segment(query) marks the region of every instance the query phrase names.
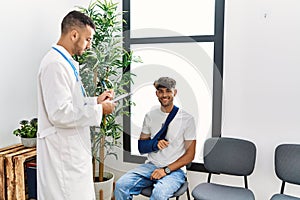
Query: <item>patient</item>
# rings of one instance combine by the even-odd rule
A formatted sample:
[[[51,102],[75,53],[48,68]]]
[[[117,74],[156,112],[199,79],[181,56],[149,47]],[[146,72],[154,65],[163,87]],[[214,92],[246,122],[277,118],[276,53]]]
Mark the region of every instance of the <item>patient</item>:
[[[153,152],[148,153],[146,162],[136,168],[131,170],[124,175],[117,181],[115,191],[115,198],[118,200],[123,200],[132,199],[132,196],[140,194],[143,188],[154,185],[154,188],[150,200],[168,200],[178,190],[185,181],[186,171],[184,167],[194,159],[196,142],[196,131],[194,119],[190,114],[180,108],[173,120],[170,123],[165,138],[158,141],[153,149]],[[144,119],[140,140],[146,140],[153,139],[154,137],[164,124],[168,115],[174,107],[173,100],[177,93],[176,85],[176,81],[169,77],[162,77],[154,82],[154,86],[156,89],[156,95],[161,105],[160,108],[154,109],[147,113]],[[149,148],[147,147],[139,146],[139,148]]]

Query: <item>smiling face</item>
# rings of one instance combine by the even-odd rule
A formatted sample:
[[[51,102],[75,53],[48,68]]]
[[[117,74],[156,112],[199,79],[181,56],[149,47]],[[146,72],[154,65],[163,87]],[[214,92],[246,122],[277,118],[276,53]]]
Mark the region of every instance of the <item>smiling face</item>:
[[[169,107],[173,106],[173,102],[175,95],[176,97],[177,91],[176,89],[170,89],[163,87],[159,87],[156,92],[156,96],[158,97],[159,102],[160,102],[162,107]]]

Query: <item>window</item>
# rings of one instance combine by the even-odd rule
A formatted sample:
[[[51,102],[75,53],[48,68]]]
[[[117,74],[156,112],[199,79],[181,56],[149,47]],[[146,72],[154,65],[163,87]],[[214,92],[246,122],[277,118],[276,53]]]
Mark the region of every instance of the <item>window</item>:
[[[175,36],[184,35],[188,36],[193,35],[214,35],[214,9],[215,4],[214,0],[188,0],[184,1],[176,0],[162,0],[164,1],[156,0],[147,1],[145,0],[130,0],[130,10],[131,20],[130,22],[131,30],[154,29],[171,30],[175,32],[166,32],[163,34],[159,32],[157,33],[153,32],[146,32],[142,35],[135,32],[131,34],[131,38],[146,37],[151,37],[155,36],[159,37],[166,36]]]
[[[130,108],[131,116],[124,118],[124,135],[123,139],[124,151],[124,161],[139,163],[144,162],[145,157],[139,155],[137,148],[137,143],[145,114],[152,108],[156,106],[160,106],[155,95],[155,89],[152,82],[162,76],[169,76],[174,78],[177,82],[178,94],[173,103],[186,110],[194,116],[197,129],[197,144],[196,155],[192,165],[191,170],[204,170],[202,151],[204,142],[206,138],[211,137],[220,136],[221,132],[221,112],[223,53],[223,42],[224,0],[189,0],[185,2],[177,0],[154,1],[136,0],[127,1],[123,0],[123,9],[125,12],[124,18],[127,22],[124,27],[125,48],[133,50],[134,54],[142,58],[143,63],[135,63],[131,65],[130,70],[137,75],[134,80],[134,84],[129,89],[133,94],[131,98],[137,105]]]

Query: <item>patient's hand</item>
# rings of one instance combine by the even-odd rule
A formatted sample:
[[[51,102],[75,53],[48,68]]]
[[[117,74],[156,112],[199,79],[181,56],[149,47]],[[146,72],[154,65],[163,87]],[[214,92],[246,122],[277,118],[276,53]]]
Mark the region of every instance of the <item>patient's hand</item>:
[[[168,147],[169,143],[168,141],[164,140],[159,140],[157,145],[160,151],[161,150],[165,148]]]
[[[152,174],[151,175],[150,180],[158,180],[165,176],[166,176],[166,174],[163,168],[159,168],[159,169],[154,170]]]

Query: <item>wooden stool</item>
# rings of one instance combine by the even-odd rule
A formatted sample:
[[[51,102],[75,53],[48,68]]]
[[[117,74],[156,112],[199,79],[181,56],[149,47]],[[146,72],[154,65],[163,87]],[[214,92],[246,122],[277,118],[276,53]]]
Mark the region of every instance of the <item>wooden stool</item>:
[[[17,144],[8,147],[2,148],[0,150],[0,200],[6,200],[6,176],[5,159],[5,155],[12,153],[25,148],[22,144]]]
[[[36,150],[34,149],[35,150],[16,156],[14,156],[13,161],[14,159],[15,171],[15,190],[16,200],[25,200],[26,196],[25,191],[25,180],[24,165],[27,160],[36,157]]]
[[[0,149],[0,188],[1,192],[0,200],[25,200],[25,190],[24,165],[25,161],[31,158],[36,158],[36,148],[26,148],[23,146],[18,144],[14,145]]]

